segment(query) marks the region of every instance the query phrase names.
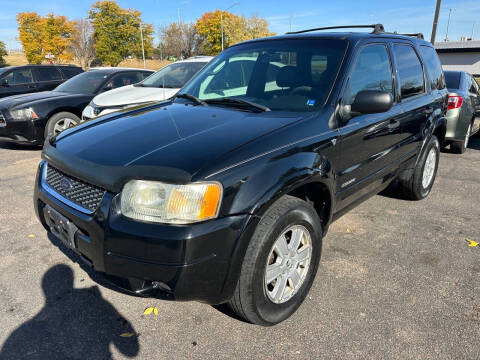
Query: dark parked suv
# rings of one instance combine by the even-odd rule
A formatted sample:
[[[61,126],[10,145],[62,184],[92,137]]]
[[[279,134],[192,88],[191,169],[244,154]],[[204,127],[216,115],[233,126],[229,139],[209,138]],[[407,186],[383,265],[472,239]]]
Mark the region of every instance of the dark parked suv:
[[[26,65],[24,66],[16,66],[0,68],[0,98],[13,95],[52,90],[66,80],[84,71],[79,67],[71,65]]]
[[[253,323],[269,326],[286,319],[300,306],[311,286],[318,268],[323,238],[331,222],[396,180],[405,197],[416,200],[425,198],[431,190],[437,170],[440,144],[444,137],[447,96],[441,67],[433,46],[417,37],[386,33],[381,25],[374,25],[372,33],[303,32],[249,41],[230,47],[205,66],[171,101],[127,110],[89,121],[46,141],[36,181],[34,204],[41,223],[89,265],[123,288],[145,296],[167,296],[179,300],[196,300],[212,304],[228,303],[239,316]]]

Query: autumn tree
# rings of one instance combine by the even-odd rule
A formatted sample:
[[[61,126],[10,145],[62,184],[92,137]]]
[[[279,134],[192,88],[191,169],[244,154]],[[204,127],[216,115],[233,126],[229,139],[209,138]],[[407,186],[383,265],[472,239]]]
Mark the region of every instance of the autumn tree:
[[[123,9],[114,1],[99,1],[94,4],[89,12],[89,17],[92,22],[94,30],[94,46],[97,57],[104,63],[111,66],[116,66],[123,60],[129,56],[142,57],[142,46],[140,32],[140,26],[142,26],[144,42],[145,56],[150,57],[153,51],[153,36],[154,30],[152,25],[148,24],[142,24],[141,18],[141,14],[138,10],[130,9]]]
[[[160,37],[160,41],[159,48],[161,48],[163,56],[172,56],[178,58],[187,58],[195,55],[201,53],[201,39],[197,31],[196,24],[192,23],[188,24],[183,22],[174,22],[167,26],[162,27],[159,29]]]
[[[4,66],[6,65],[6,61],[5,61],[4,57],[8,55],[8,52],[7,52],[5,43],[2,41],[0,41],[0,67]]]
[[[80,64],[82,68],[88,68],[95,57],[95,53],[93,35],[93,27],[88,19],[79,19],[75,21],[75,31],[73,35],[71,43],[69,48],[72,55],[75,59]]]
[[[74,31],[74,23],[64,16],[55,16],[52,12],[43,18],[36,13],[33,12],[29,13],[18,13],[17,18],[19,37],[27,58],[28,62],[38,64],[45,61],[45,55],[49,54],[54,55],[56,60],[60,62],[71,60],[71,55],[68,50]]]
[[[240,16],[224,11],[217,10],[214,12],[208,12],[198,19],[196,25],[197,25],[198,33],[202,36],[204,49],[210,55],[217,55],[221,50],[222,37],[221,32],[221,22],[223,14],[223,27],[224,33],[223,37],[224,45],[224,49],[238,42],[263,37],[271,36],[275,34],[268,30],[268,21],[253,14],[249,19],[244,16]]]

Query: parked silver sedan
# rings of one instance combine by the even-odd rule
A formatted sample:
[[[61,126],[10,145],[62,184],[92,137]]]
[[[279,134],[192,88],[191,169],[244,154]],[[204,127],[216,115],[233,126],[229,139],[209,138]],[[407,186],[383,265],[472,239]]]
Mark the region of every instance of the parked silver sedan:
[[[465,152],[468,145],[469,138],[480,130],[480,94],[479,87],[475,79],[469,73],[462,71],[444,71],[446,83],[449,92],[448,101],[447,122],[447,128],[445,145],[449,144],[453,152],[461,154]]]

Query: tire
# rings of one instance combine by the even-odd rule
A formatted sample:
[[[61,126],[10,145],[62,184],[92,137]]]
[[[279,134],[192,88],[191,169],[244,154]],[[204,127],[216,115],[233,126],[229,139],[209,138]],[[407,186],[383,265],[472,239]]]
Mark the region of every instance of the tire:
[[[472,124],[470,124],[467,130],[467,132],[465,136],[465,140],[463,141],[456,141],[452,142],[451,147],[452,152],[456,153],[457,154],[464,154],[468,146],[468,142],[470,137]]]
[[[275,202],[262,217],[248,246],[237,285],[232,298],[228,303],[231,309],[240,317],[251,323],[266,326],[274,325],[286,319],[294,313],[304,300],[311,287],[317,271],[321,254],[322,240],[322,225],[314,208],[309,204],[297,198],[289,196],[284,196]],[[289,254],[281,258],[277,253],[275,245],[283,234],[288,239],[285,244],[289,247],[293,246],[293,233],[302,232],[301,246],[296,248],[298,251],[288,248]],[[274,280],[266,284],[267,267],[271,269],[281,267],[285,270]],[[284,288],[285,292],[277,291],[282,288],[283,280],[296,272],[297,289],[288,286]],[[299,258],[303,253],[303,259],[310,250],[310,260],[299,264]],[[287,284],[292,286],[293,276],[287,280]]]
[[[440,154],[440,145],[436,136],[432,135],[425,149],[416,165],[410,178],[400,183],[402,188],[404,197],[411,200],[420,200],[426,198],[429,194],[434,183],[438,166]],[[425,171],[429,171],[428,181],[424,181],[424,177]],[[429,166],[427,166],[427,159],[429,164],[434,165],[433,169]]]
[[[80,118],[74,114],[69,112],[61,112],[51,116],[46,125],[44,135],[46,140],[50,135],[57,135],[60,131],[58,131],[61,126],[62,122],[68,122],[69,126],[65,127],[62,131],[68,129],[66,128],[72,127],[80,123]]]

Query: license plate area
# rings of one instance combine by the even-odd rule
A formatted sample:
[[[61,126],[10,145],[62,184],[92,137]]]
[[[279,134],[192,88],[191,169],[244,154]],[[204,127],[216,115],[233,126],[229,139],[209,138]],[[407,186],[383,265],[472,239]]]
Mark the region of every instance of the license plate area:
[[[46,221],[53,235],[60,239],[66,246],[72,249],[76,249],[75,235],[78,229],[72,222],[51,207],[47,205],[43,210]]]

